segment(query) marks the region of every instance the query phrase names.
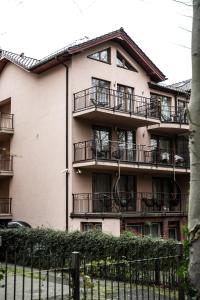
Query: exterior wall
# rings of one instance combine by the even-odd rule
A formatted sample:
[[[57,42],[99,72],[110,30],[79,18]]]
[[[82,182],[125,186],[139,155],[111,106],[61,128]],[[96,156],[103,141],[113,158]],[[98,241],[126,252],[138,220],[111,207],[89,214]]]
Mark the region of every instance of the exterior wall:
[[[72,72],[70,73],[69,102],[69,111],[73,112],[73,94],[80,91],[92,87],[92,77],[110,81],[110,88],[117,90],[117,84],[120,84],[133,87],[136,95],[143,95],[147,97],[149,96],[149,90],[147,82],[150,80],[145,71],[128,55],[124,49],[113,42],[105,43],[105,44],[77,55],[72,58]],[[88,140],[92,138],[92,125],[99,125],[86,121],[73,119],[72,114],[69,114],[69,124],[71,124],[69,131],[69,145],[72,143]],[[69,200],[71,197],[72,193],[92,192],[92,184],[91,175],[86,176],[85,171],[80,175],[75,174],[77,172],[72,169],[73,154],[72,155],[71,160],[69,156],[70,173],[73,175],[69,179]],[[87,58],[88,55],[111,46],[111,64],[104,63]],[[135,72],[123,69],[116,66],[116,53],[117,49],[139,72]],[[114,130],[115,124],[112,125],[112,134],[114,140],[115,138],[115,134]],[[72,211],[72,203],[69,202],[69,215]],[[69,228],[73,227],[70,216],[69,218]],[[106,126],[105,122],[102,120],[102,124]],[[72,152],[70,148],[68,152]]]
[[[113,142],[117,139],[116,130],[118,124],[107,125],[104,119],[97,122],[79,118],[73,118],[74,93],[92,87],[92,77],[110,81],[110,88],[116,90],[118,84],[134,88],[135,95],[150,97],[150,92],[171,97],[171,105],[175,106],[176,99],[173,94],[148,89],[148,83],[150,79],[146,73],[121,46],[114,42],[109,42],[95,48],[83,52],[72,57],[72,61],[68,64],[69,68],[68,132],[66,133],[66,78],[64,66],[59,66],[39,75],[26,72],[12,64],[7,64],[0,77],[0,112],[9,112],[14,114],[14,134],[11,140],[0,140],[0,146],[6,149],[7,153],[14,154],[14,175],[12,179],[0,180],[0,197],[12,197],[13,219],[25,220],[33,226],[40,226],[65,229],[66,221],[66,148],[66,134],[68,138],[68,153],[69,157],[68,178],[68,208],[69,230],[81,230],[81,222],[101,222],[103,231],[116,236],[120,235],[120,219],[115,218],[71,218],[73,193],[92,193],[92,173],[106,173],[106,171],[84,169],[78,170],[73,168],[73,143],[89,140],[93,139],[92,126],[97,125],[111,128]],[[165,175],[138,172],[127,168],[127,172],[120,174],[136,176],[136,192],[152,192],[152,178]],[[166,237],[168,236],[168,222],[182,221],[181,217],[174,218],[134,217],[121,222],[121,228],[125,228],[125,223],[162,222],[163,232]],[[136,129],[135,121],[130,119],[130,125],[123,128],[136,130],[136,144],[145,145],[150,145],[151,135],[145,126]],[[104,49],[111,47],[111,65],[87,58],[88,55]],[[130,71],[116,66],[117,59],[116,55],[117,49],[139,72]],[[188,191],[188,176],[181,175],[176,177],[183,193]],[[112,181],[116,181],[116,170],[108,172],[112,175]],[[138,198],[137,211],[141,211],[142,206]],[[170,133],[166,132],[167,136],[176,136]],[[181,100],[182,96],[177,98]],[[173,177],[173,174],[167,175]]]
[[[65,120],[65,109],[66,105],[65,94],[65,70],[63,66],[58,67],[40,75],[36,75],[26,72],[13,64],[7,64],[2,73],[0,79],[0,102],[11,97],[11,112],[14,116],[15,131],[11,141],[11,152],[14,156],[14,175],[10,183],[10,195],[13,199],[12,203],[13,219],[26,221],[33,226],[41,226],[61,229],[65,229],[66,218],[65,214],[66,210],[65,199],[65,174],[61,173],[65,166],[66,129]]]
[[[102,223],[102,230],[104,233],[111,234],[114,236],[119,236],[120,234],[120,219],[94,219],[90,220],[86,219],[75,219],[75,218],[71,220],[70,225],[70,231],[81,230],[81,223],[92,222],[97,222]]]

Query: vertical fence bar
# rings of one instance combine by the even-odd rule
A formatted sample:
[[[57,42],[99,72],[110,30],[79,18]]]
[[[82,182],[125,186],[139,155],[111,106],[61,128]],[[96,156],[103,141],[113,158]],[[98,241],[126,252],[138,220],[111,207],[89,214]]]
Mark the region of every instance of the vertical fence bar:
[[[16,275],[17,261],[17,254],[15,251],[14,256],[14,280],[13,284],[14,284],[13,292],[14,296],[13,294],[13,300],[17,299],[16,298]]]
[[[79,252],[72,252],[72,286],[73,292],[72,290],[73,296],[73,300],[80,300],[80,256]]]
[[[22,300],[26,299],[24,298],[25,294],[25,254],[23,251],[22,269]]]
[[[177,260],[177,265],[178,269],[180,267],[183,256],[183,245],[182,243],[178,243],[177,246],[178,247],[177,251],[178,255]],[[183,289],[181,280],[178,276],[178,300],[184,300],[185,298],[185,296],[184,289]]]
[[[7,279],[8,273],[7,275],[8,269],[8,265],[7,267],[8,259],[8,253],[6,249],[5,258],[5,300],[7,300],[7,281],[8,277]]]

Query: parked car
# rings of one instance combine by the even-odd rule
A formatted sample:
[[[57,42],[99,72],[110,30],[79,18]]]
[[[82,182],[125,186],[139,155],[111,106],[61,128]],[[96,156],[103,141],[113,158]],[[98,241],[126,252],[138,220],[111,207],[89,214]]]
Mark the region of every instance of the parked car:
[[[14,228],[31,228],[31,225],[26,222],[22,221],[10,221],[9,223],[8,221],[7,228],[11,229]]]

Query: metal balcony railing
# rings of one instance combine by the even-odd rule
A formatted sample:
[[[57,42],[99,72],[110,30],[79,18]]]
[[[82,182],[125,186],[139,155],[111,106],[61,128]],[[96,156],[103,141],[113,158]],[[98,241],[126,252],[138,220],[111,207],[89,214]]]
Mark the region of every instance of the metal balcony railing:
[[[109,110],[126,113],[132,115],[136,115],[144,117],[155,118],[159,118],[157,105],[150,100],[152,99],[145,97],[136,95],[122,92],[102,87],[95,86],[76,93],[74,95],[74,112],[75,112],[91,108],[93,107],[106,109]]]
[[[12,199],[10,198],[0,198],[0,216],[3,215],[7,214],[11,215],[11,203]]]
[[[73,194],[73,214],[98,213],[118,213],[122,212],[139,213],[148,213],[152,212],[163,213],[180,213],[186,212],[186,206],[188,199],[188,194],[172,193],[152,193],[140,192],[136,193],[128,192],[119,192],[115,193],[107,192],[103,192],[99,193],[85,193]],[[136,211],[136,203],[140,202],[140,207],[139,211]]]
[[[128,163],[132,163],[152,165],[172,166],[180,168],[189,168],[189,153],[184,151],[178,152],[172,151],[174,150],[156,148],[152,146],[139,145],[135,144],[123,143],[116,141],[90,140],[89,141],[85,141],[74,144],[74,162],[86,161],[90,160],[103,161],[118,161]]]
[[[12,130],[14,129],[13,118],[14,118],[13,114],[0,112],[0,130]]]
[[[175,107],[171,106],[167,106],[169,107],[163,108],[165,109],[161,108],[161,112],[159,113],[161,122],[164,123],[176,123],[183,124],[187,125],[188,124],[188,120],[187,115],[185,108]]]
[[[0,156],[0,172],[3,171],[9,172],[10,170],[10,172],[13,171],[13,156],[9,155],[4,155]]]

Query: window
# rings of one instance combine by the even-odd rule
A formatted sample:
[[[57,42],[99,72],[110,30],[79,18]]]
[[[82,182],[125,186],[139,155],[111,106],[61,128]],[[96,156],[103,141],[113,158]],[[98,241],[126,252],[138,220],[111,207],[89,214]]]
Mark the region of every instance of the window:
[[[168,233],[168,238],[170,239],[177,240],[178,239],[177,235],[178,237],[177,232],[177,228],[169,228]]]
[[[153,237],[160,237],[161,235],[161,224],[159,223],[146,223],[144,224],[127,224],[126,229],[132,231],[137,235],[149,235]]]
[[[88,58],[89,58],[100,61],[101,62],[110,63],[111,59],[110,59],[111,57],[110,52],[110,48],[104,50],[97,52],[96,52],[88,56]]]
[[[83,222],[81,223],[82,231],[86,231],[95,230],[102,231],[102,223],[96,223],[98,222],[94,223],[92,222],[88,222],[86,223]]]
[[[122,68],[136,72],[138,71],[126,60],[122,54],[117,51],[117,66]]]
[[[108,105],[109,104],[110,94],[110,82],[108,81],[95,78],[92,78],[92,86],[94,89],[90,99],[93,104],[96,105],[103,107]]]

